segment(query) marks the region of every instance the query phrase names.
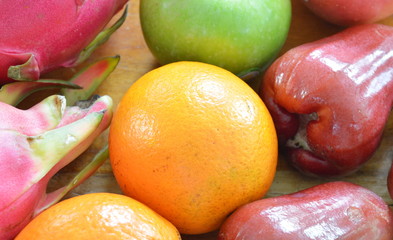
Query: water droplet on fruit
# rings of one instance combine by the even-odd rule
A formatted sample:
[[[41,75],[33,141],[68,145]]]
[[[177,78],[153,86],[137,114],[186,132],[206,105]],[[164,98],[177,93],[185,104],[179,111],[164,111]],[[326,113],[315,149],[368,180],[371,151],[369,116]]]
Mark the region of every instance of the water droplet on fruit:
[[[77,138],[74,136],[70,134],[68,134],[65,142],[66,145],[70,144],[77,141]]]

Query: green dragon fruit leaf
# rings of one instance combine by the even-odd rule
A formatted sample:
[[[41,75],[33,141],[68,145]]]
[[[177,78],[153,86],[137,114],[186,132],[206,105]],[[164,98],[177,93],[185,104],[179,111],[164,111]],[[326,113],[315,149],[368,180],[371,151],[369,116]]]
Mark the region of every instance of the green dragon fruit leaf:
[[[91,162],[84,167],[67,185],[48,194],[47,195],[45,201],[41,205],[36,208],[35,215],[39,213],[53,205],[58,202],[64,197],[71,191],[77,187],[97,171],[98,168],[101,167],[106,160],[109,156],[108,145],[106,145],[95,155]]]
[[[56,88],[63,88],[80,89],[81,87],[71,82],[63,80],[51,79],[41,79],[43,80],[31,81],[29,82],[25,81],[9,83],[4,85],[0,88],[0,101],[11,105],[15,106],[28,96],[35,92],[42,90]]]
[[[101,84],[114,70],[118,64],[121,56],[115,56],[113,57],[108,57],[94,63],[90,65],[83,70],[76,74],[70,81],[70,82],[81,87],[81,89],[63,88],[60,93],[60,94],[65,96],[67,100],[67,105],[70,106],[75,105],[76,101],[82,100],[89,99]]]
[[[36,79],[40,72],[37,61],[34,55],[30,53],[25,55],[30,56],[28,60],[24,63],[20,65],[10,66],[8,69],[8,77],[15,80],[22,81],[31,81],[32,79]]]
[[[80,54],[78,58],[73,65],[77,65],[85,61],[95,50],[97,48],[108,40],[113,33],[125,22],[127,15],[128,9],[128,5],[127,5],[124,10],[122,16],[110,27],[106,29],[99,33],[91,43],[87,46],[85,48]]]
[[[59,88],[63,91],[60,93],[66,96],[68,105],[74,105],[79,100],[90,98],[93,93],[98,87],[109,75],[116,67],[120,59],[119,55],[112,57],[108,57],[97,61],[84,68],[77,73],[69,80],[47,79],[42,79],[35,81],[25,81],[9,83],[4,85],[0,88],[0,101],[11,105],[15,106],[28,96],[35,92],[47,89]]]
[[[31,181],[35,183],[41,180],[59,161],[59,159],[63,159],[66,155],[86,138],[92,134],[100,123],[104,114],[103,112],[94,112],[75,122],[69,124],[63,127],[54,129],[37,136],[29,137],[28,140],[30,147],[33,151],[35,157],[36,163],[40,170],[33,176]]]

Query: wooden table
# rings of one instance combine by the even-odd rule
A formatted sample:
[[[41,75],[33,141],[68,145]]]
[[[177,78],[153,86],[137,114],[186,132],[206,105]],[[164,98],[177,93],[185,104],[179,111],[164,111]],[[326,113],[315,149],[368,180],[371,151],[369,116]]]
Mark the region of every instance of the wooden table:
[[[97,59],[107,56],[120,55],[121,59],[117,68],[96,92],[101,95],[110,95],[116,105],[129,87],[140,77],[145,73],[159,66],[145,44],[140,27],[138,11],[139,1],[133,0],[129,4],[129,14],[125,24],[115,33],[107,43],[99,48],[87,62],[92,62]],[[393,113],[390,119],[385,131],[383,140],[379,149],[371,160],[356,173],[338,180],[343,180],[356,183],[364,186],[378,194],[389,204],[393,203],[388,194],[386,184],[386,179],[393,157]],[[319,19],[310,12],[297,0],[293,0],[293,20],[287,41],[283,48],[282,53],[298,45],[325,37],[338,32],[341,28],[327,23]],[[303,176],[289,166],[284,159],[280,157],[276,176],[267,196],[271,197],[294,192],[320,183],[338,179],[316,179]],[[70,197],[86,193],[103,191],[108,192],[120,193],[120,190],[112,174],[109,160],[97,171],[97,173],[67,196]],[[50,184],[49,189],[55,189],[64,184],[92,158],[107,141],[108,131],[101,135],[89,149],[76,160],[57,174]],[[216,239],[216,231],[205,235],[183,236],[183,239]],[[58,75],[69,76],[77,69],[61,69],[48,75]],[[248,83],[255,89],[260,85],[257,79]],[[393,16],[381,22],[393,26]],[[43,94],[36,94],[32,99],[38,100]]]

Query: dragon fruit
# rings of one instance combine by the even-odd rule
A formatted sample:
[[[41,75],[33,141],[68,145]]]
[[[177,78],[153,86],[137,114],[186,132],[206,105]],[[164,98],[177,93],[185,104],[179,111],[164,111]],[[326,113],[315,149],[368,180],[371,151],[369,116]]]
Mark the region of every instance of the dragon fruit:
[[[128,0],[64,0],[60,1],[48,0],[36,0],[32,1],[22,0],[1,0],[0,29],[1,34],[0,43],[0,86],[16,80],[25,81],[39,80],[41,74],[59,67],[72,67],[85,60],[94,50],[98,46],[107,40],[112,33],[121,26],[125,19],[126,13],[110,28],[103,30],[105,26],[111,19],[125,4]]]
[[[88,165],[67,185],[51,193],[46,192],[48,182],[58,171],[76,158],[91,145],[95,138],[109,126],[112,114],[112,99],[108,96],[99,97],[89,101],[78,102],[76,106],[71,106],[80,99],[88,99],[99,85],[115,68],[119,60],[119,56],[107,58],[94,63],[79,72],[71,80],[47,79],[40,79],[41,74],[59,67],[73,67],[86,60],[95,49],[109,38],[111,34],[119,28],[125,20],[127,9],[118,21],[111,27],[101,31],[114,15],[123,7],[127,0],[67,0],[61,1],[39,0],[34,1],[14,0],[5,0],[1,2],[0,28],[2,35],[0,42],[0,137],[2,140],[0,146],[0,174],[2,178],[0,185],[0,240],[12,239],[38,213],[57,202],[96,171],[108,157],[108,150],[105,146]],[[65,96],[55,95],[49,97],[27,110],[23,110],[13,107],[31,93],[48,88],[63,88],[60,93]]]
[[[80,173],[75,178],[70,184],[48,194],[46,192],[47,185],[52,176],[86,150],[97,136],[109,126],[112,115],[112,100],[108,95],[90,101],[87,108],[72,106],[67,107],[65,97],[60,95],[51,95],[28,110],[21,110],[5,103],[0,102],[0,139],[2,139],[0,146],[0,174],[2,178],[0,185],[0,239],[4,240],[11,239],[38,213],[57,202],[68,192],[93,173],[107,157],[107,149],[102,150],[103,156],[99,156]]]
[[[110,97],[106,96],[88,101],[79,101],[79,99],[89,99],[100,84],[116,67],[120,59],[119,55],[102,59],[86,67],[76,74],[68,82],[60,83],[56,80],[44,79],[32,82],[15,82],[3,85],[0,89],[0,138],[4,140],[0,146],[0,171],[5,180],[0,185],[0,239],[11,239],[38,213],[57,202],[96,171],[108,157],[107,146],[103,148],[89,164],[67,185],[51,193],[46,194],[46,188],[50,179],[56,172],[74,159],[89,146],[98,135],[108,127],[112,113],[112,101]],[[10,105],[16,105],[29,94],[41,88],[61,87],[65,84],[69,86],[77,86],[76,89],[61,89],[62,96],[55,95],[47,98],[38,104],[27,110],[20,110]]]

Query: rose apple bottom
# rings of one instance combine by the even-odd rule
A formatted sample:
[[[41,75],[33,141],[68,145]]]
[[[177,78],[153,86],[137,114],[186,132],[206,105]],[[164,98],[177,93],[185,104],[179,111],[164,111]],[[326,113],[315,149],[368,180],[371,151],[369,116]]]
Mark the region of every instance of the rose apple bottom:
[[[352,27],[330,37],[297,47],[287,52],[271,65],[264,76],[261,91],[261,95],[273,118],[281,144],[285,147],[290,161],[296,168],[305,173],[317,176],[330,177],[345,175],[354,172],[372,156],[379,145],[393,102],[393,28],[385,25],[370,24]]]
[[[287,36],[291,20],[291,0],[251,0],[247,1],[239,0],[191,0],[187,1],[169,0],[140,0],[140,19],[144,37],[148,46],[153,54],[161,64],[184,60],[205,62],[222,67],[238,75],[242,75],[249,71],[264,68],[275,58],[285,41]]]

